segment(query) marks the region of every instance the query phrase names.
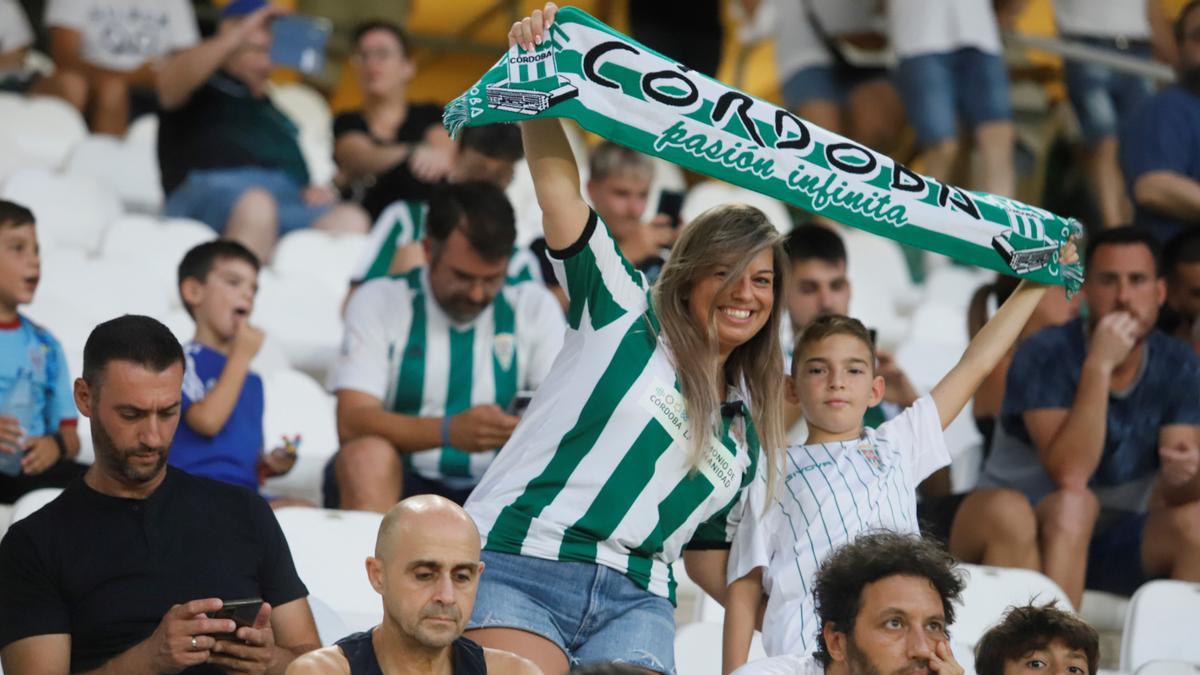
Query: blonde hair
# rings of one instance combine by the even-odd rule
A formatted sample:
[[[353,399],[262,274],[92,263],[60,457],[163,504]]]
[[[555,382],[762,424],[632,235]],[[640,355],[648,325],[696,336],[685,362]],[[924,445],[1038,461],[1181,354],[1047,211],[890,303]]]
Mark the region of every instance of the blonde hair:
[[[703,213],[685,226],[652,291],[653,305],[667,343],[672,352],[682,394],[686,400],[693,467],[698,467],[705,451],[717,430],[719,395],[727,386],[744,384],[752,420],[768,460],[768,482],[771,489],[785,441],[782,406],[784,369],[779,333],[788,266],[783,237],[757,208],[741,204],[717,206]],[[707,327],[698,325],[688,305],[693,286],[723,264],[731,268],[718,294],[735,284],[756,256],[765,250],[771,250],[774,265],[773,304],[768,320],[755,336],[729,353],[723,369],[718,368],[719,355],[715,321],[716,306],[710,307]]]

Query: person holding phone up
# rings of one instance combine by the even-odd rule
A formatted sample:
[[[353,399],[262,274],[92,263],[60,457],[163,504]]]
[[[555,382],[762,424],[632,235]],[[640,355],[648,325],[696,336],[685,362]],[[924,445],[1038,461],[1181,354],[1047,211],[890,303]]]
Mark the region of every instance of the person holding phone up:
[[[148,317],[128,315],[97,325],[84,346],[83,377],[74,382],[75,404],[90,421],[96,459],[82,480],[72,483],[55,501],[12,526],[0,544],[0,665],[7,675],[64,675],[70,673],[282,673],[295,657],[320,646],[304,583],[298,577],[286,541],[267,503],[253,492],[167,467],[168,450],[180,418],[184,357],[181,345],[164,325]],[[253,597],[250,603],[223,602]]]

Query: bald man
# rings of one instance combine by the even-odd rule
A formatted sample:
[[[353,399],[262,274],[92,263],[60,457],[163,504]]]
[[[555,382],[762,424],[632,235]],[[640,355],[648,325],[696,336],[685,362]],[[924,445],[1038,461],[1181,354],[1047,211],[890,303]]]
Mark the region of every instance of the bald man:
[[[389,510],[380,525],[374,556],[366,559],[366,569],[371,585],[383,597],[384,621],[372,630],[349,635],[332,646],[308,653],[291,664],[286,675],[353,675],[408,674],[469,675],[488,673],[495,675],[541,675],[541,671],[533,663],[508,652],[483,648],[461,635],[473,609],[479,578],[484,566],[480,559],[481,539],[475,523],[461,507],[438,495],[419,495],[401,501]]]

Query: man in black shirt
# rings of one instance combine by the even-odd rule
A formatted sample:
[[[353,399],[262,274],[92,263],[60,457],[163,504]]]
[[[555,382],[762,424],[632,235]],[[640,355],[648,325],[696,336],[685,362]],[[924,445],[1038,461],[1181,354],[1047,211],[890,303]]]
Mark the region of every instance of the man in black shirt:
[[[88,673],[220,673],[225,671],[281,674],[295,657],[320,645],[304,584],[298,579],[286,541],[268,505],[251,491],[183,473],[166,465],[168,449],[179,420],[184,359],[180,345],[166,327],[151,318],[127,315],[96,326],[85,345],[83,377],[75,382],[75,400],[81,412],[90,419],[97,462],[48,506],[12,526],[0,545],[0,660],[7,675]],[[232,620],[210,618],[227,600],[262,597],[263,604],[252,626],[237,627]],[[220,637],[236,630],[236,640]]]
[[[172,55],[164,64],[157,79],[161,108],[157,150],[166,201],[163,208],[168,216],[197,219],[247,247],[266,262],[277,237],[300,228],[365,232],[370,226],[365,212],[355,205],[336,203],[337,195],[329,186],[312,185],[298,139],[298,127],[267,97],[268,80],[273,68],[270,57],[272,42],[270,22],[278,12],[263,0],[236,0],[225,7],[217,34],[195,46]]]

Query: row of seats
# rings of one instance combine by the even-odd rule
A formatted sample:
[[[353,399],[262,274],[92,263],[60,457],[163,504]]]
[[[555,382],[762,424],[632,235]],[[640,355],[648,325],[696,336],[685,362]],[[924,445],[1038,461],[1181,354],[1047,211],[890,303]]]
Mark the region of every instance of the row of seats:
[[[364,512],[295,508],[284,508],[275,512],[289,544],[298,572],[310,591],[322,638],[327,643],[343,635],[375,626],[381,618],[380,599],[367,581],[364,560],[371,555],[382,515]],[[1182,663],[1200,663],[1200,644],[1193,637],[1196,616],[1200,615],[1200,584],[1172,581],[1154,581],[1141,586],[1124,612],[1120,672],[1141,675],[1184,675]],[[1034,571],[964,564],[968,579],[953,629],[955,653],[967,673],[974,675],[972,651],[984,633],[1010,605],[1055,600],[1062,606],[1071,606],[1064,592],[1050,579]],[[723,609],[687,578],[682,565],[675,566],[679,585],[678,634],[676,640],[677,669],[689,675],[706,675],[720,673]],[[23,497],[14,507],[13,522],[24,518],[54,498],[59,490],[40,490]],[[751,649],[751,659],[765,655],[757,635]]]

